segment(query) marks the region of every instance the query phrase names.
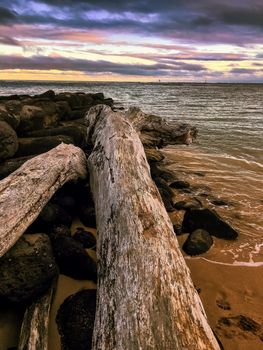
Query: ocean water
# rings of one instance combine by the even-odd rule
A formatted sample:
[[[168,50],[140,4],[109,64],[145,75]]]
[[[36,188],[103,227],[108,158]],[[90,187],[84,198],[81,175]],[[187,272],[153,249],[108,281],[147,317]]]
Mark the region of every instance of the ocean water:
[[[209,84],[169,83],[85,83],[47,82],[9,82],[1,81],[0,86],[0,95],[17,94],[38,94],[52,88],[55,92],[69,91],[96,92],[103,92],[106,97],[112,97],[117,104],[126,107],[136,105],[146,112],[155,114],[171,120],[192,124],[198,128],[198,136],[195,142],[190,146],[181,145],[172,147],[166,150],[169,161],[169,167],[177,172],[178,176],[188,180],[193,186],[200,187],[198,195],[202,194],[204,203],[208,206],[214,208],[241,233],[236,243],[216,240],[213,248],[204,258],[222,263],[255,266],[263,264],[263,113],[263,84]],[[225,200],[228,204],[216,208],[211,202],[212,197]]]

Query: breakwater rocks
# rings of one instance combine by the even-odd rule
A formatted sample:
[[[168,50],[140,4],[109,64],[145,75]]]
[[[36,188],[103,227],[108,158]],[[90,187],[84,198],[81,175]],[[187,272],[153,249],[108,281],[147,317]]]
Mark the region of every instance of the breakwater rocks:
[[[97,104],[104,104],[112,106],[114,101],[110,98],[106,99],[102,93],[93,94],[77,93],[63,93],[55,94],[54,91],[48,91],[42,94],[33,96],[25,95],[20,95],[4,96],[0,97],[0,162],[12,158],[16,158],[11,165],[7,162],[7,166],[12,171],[21,163],[19,158],[29,156],[36,155],[45,152],[61,143],[72,143],[80,147],[84,147],[86,142],[87,134],[84,120],[84,116],[91,107]],[[6,176],[5,169],[5,164],[2,164],[0,171],[0,178]]]
[[[97,281],[97,264],[91,251],[96,252],[96,237],[88,228],[96,229],[96,215],[89,180],[87,178],[67,183],[58,190],[40,211],[37,218],[25,231],[22,237],[17,242],[0,260],[0,301],[19,304],[24,303],[25,307],[33,303],[50,289],[59,273],[78,280],[90,280]],[[43,94],[34,96],[10,96],[0,97],[0,179],[7,177],[28,160],[57,146],[62,142],[80,147],[88,158],[93,145],[87,134],[87,121],[84,117],[93,105],[102,104],[113,107],[113,100],[104,98],[104,94],[64,93],[56,94],[51,90]],[[195,188],[166,168],[164,156],[158,148],[169,143],[190,143],[197,133],[196,129],[184,124],[174,132],[170,126],[154,116],[146,115],[136,108],[127,113],[127,117],[138,133],[143,144],[153,180],[158,188],[165,207],[174,225],[175,234],[189,233],[183,248],[188,255],[204,254],[213,244],[212,236],[225,239],[236,239],[239,234],[214,211],[203,207],[202,198],[195,195]],[[91,349],[91,339],[95,313],[95,291],[83,291],[67,299],[61,307],[57,316],[58,328],[62,338],[62,349]],[[189,200],[179,202],[177,196],[181,190],[189,194]],[[72,231],[72,223],[77,217],[84,225]]]

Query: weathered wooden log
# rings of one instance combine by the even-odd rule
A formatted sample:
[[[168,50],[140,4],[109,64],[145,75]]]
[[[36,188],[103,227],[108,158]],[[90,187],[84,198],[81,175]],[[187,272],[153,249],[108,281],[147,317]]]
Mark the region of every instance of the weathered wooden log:
[[[48,152],[29,160],[25,163],[13,173],[0,182],[0,256],[2,256],[7,250],[11,248],[28,227],[37,217],[50,198],[65,182],[86,177],[86,158],[84,153],[81,149],[71,145],[62,144]]]
[[[106,106],[97,106],[91,110],[87,117],[88,133],[94,145],[92,152],[88,159],[88,165],[91,177],[91,186],[95,202],[98,233],[97,253],[98,257],[98,292],[96,317],[93,338],[93,350],[211,350],[218,350],[219,346],[208,323],[202,304],[191,280],[189,270],[180,251],[172,225],[161,199],[160,195],[150,176],[150,172],[142,144],[137,133],[122,112],[114,112]]]
[[[19,344],[17,350],[48,350],[48,335],[49,315],[54,292],[55,291],[56,281],[54,282],[47,292],[41,297],[26,309],[24,316],[20,333]]]
[[[193,140],[197,135],[197,131],[196,127],[191,126],[188,124],[182,123],[178,123],[174,121],[170,121],[155,115],[143,113],[139,108],[135,107],[131,107],[126,113],[126,117],[131,123],[135,129],[139,134],[140,138],[142,142],[145,147],[157,147],[161,148],[168,145],[181,144],[191,144]]]

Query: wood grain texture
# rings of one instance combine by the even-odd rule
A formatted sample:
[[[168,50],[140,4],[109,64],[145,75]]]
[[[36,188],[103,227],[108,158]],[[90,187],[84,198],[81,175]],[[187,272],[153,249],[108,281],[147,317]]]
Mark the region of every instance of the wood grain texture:
[[[50,151],[33,158],[24,163],[21,167],[0,182],[0,257],[14,245],[14,244],[36,218],[52,196],[66,181],[75,180],[79,178],[85,178],[87,174],[86,169],[86,158],[84,152],[79,148],[72,145],[61,144]]]
[[[54,281],[53,284],[46,293],[26,309],[21,328],[19,341],[18,350],[48,350],[48,334],[49,316],[52,300],[56,285],[56,281]]]
[[[93,338],[93,350],[219,350],[219,346],[208,324],[202,304],[191,280],[190,274],[179,248],[173,228],[158,191],[150,176],[150,171],[142,144],[137,133],[122,112],[113,112],[106,106],[93,107],[87,117],[88,133],[95,147],[88,159],[91,186],[95,202],[98,234],[97,250],[98,258],[98,292],[96,317]]]

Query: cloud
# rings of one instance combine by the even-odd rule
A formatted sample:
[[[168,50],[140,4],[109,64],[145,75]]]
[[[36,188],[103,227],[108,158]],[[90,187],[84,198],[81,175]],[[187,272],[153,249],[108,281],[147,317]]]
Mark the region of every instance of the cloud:
[[[2,7],[0,2],[0,23],[3,24],[7,24],[17,22],[17,17],[15,12],[5,7]]]
[[[4,70],[7,69],[17,69],[40,70],[50,70],[75,71],[80,71],[91,74],[98,73],[103,73],[127,75],[150,76],[158,76],[162,75],[171,76],[175,75],[180,72],[197,72],[204,71],[207,69],[201,65],[195,64],[188,64],[183,62],[179,62],[172,64],[168,64],[156,63],[151,65],[133,64],[123,64],[100,60],[101,61],[95,61],[79,59],[71,59],[60,57],[56,57],[36,56],[28,58],[20,56],[5,56],[4,58],[0,63],[0,69]]]
[[[11,37],[7,36],[1,36],[0,34],[0,44],[8,45],[13,46],[21,46],[19,42]]]
[[[234,74],[253,74],[259,72],[259,70],[246,68],[235,68],[230,71],[230,72]]]

